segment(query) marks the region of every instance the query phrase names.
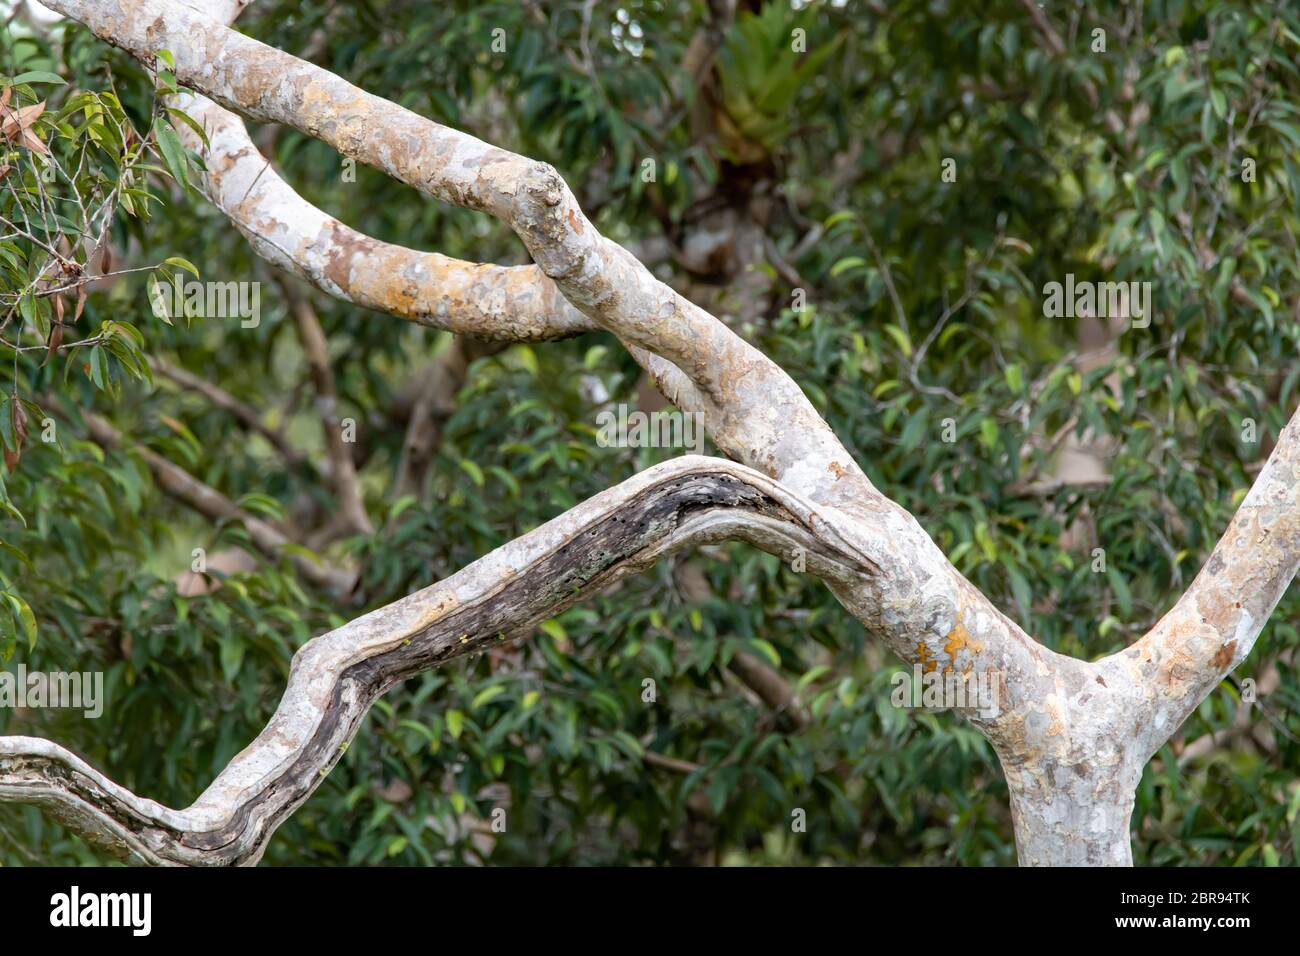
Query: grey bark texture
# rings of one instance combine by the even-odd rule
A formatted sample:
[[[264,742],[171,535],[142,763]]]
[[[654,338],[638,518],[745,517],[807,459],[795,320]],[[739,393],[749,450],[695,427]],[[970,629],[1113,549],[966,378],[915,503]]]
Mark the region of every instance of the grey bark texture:
[[[244,3],[225,0],[198,7],[158,0],[44,0],[149,66],[160,49],[172,51],[177,79],[193,91],[183,106],[210,131],[204,191],[263,256],[339,298],[437,328],[508,341],[537,341],[599,327],[618,337],[672,403],[703,415],[710,438],[730,460],[685,457],[640,474],[431,586],[313,640],[296,655],[285,696],[268,727],[187,810],[171,810],[126,791],[56,744],[30,738],[0,738],[0,798],[38,803],[76,830],[148,863],[211,865],[255,863],[278,825],[308,796],[339,756],[370,704],[397,681],[513,635],[670,551],[710,541],[741,540],[787,559],[797,547],[845,608],[908,664],[947,674],[986,676],[1001,690],[997,713],[962,711],[993,745],[1008,778],[1019,859],[1025,865],[1130,865],[1129,826],[1137,783],[1150,756],[1250,649],[1300,564],[1300,422],[1293,418],[1205,567],[1169,612],[1134,645],[1094,663],[1064,657],[1035,642],[961,575],[910,514],[875,488],[788,374],[712,315],[678,295],[588,221],[558,171],[418,116],[321,69],[227,28]],[[299,198],[256,151],[236,114],[295,127],[441,201],[490,213],[517,232],[536,265],[510,268],[460,261],[377,242],[342,225]]]

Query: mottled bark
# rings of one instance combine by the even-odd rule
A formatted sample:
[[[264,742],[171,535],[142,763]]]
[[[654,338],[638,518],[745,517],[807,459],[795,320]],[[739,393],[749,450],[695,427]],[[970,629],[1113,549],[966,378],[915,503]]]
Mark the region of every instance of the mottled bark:
[[[1300,564],[1300,423],[1293,419],[1205,568],[1169,613],[1133,647],[1092,663],[1064,657],[1038,644],[962,577],[911,515],[875,488],[787,374],[711,315],[679,296],[593,226],[556,170],[417,116],[317,67],[231,31],[219,18],[234,15],[239,3],[217,3],[217,17],[159,0],[46,0],[147,64],[161,48],[172,51],[181,83],[257,120],[287,124],[436,198],[493,215],[518,233],[537,265],[506,270],[388,246],[353,232],[302,201],[258,156],[237,118],[199,96],[190,106],[213,133],[205,189],[260,253],[341,298],[438,327],[507,339],[544,339],[596,327],[617,335],[671,401],[704,415],[709,435],[724,453],[744,464],[685,457],[624,483],[437,584],[313,641],[297,655],[284,702],[267,729],[187,811],[171,811],[126,793],[52,743],[21,738],[0,739],[0,797],[45,803],[81,831],[95,833],[151,862],[222,863],[256,861],[271,833],[331,766],[372,700],[398,679],[484,646],[680,546],[735,537],[787,558],[802,547],[809,572],[821,576],[844,606],[904,660],[928,671],[989,677],[1000,691],[996,712],[961,711],[991,741],[1007,775],[1021,863],[1127,865],[1134,790],[1147,760],[1250,648]]]
[[[750,469],[722,460],[689,456],[650,469],[485,556],[453,576],[312,640],[295,654],[285,695],[263,734],[235,758],[190,808],[175,811],[128,792],[55,743],[26,737],[0,738],[0,800],[21,800],[45,807],[53,817],[107,848],[152,864],[221,865],[256,863],[277,826],[310,795],[341,756],[371,704],[394,685],[425,670],[519,637],[534,625],[679,548],[735,539],[780,555],[803,548],[811,571],[846,584],[871,571],[871,565],[843,535],[840,520]]]
[[[249,240],[255,251],[272,263],[301,276],[321,290],[341,300],[437,328],[487,339],[542,341],[583,333],[597,326],[571,306],[537,266],[502,266],[466,262],[431,252],[421,252],[371,238],[352,229],[301,198],[258,151],[238,116],[202,97],[183,95],[175,103],[202,126],[210,141],[207,148],[187,126],[178,130],[186,146],[202,154],[209,168],[201,178],[202,190]]]

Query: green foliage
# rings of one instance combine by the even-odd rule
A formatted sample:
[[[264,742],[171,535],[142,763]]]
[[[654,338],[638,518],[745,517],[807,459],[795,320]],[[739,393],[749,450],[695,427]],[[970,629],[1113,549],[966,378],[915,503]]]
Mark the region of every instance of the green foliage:
[[[707,20],[705,3],[644,0],[624,4],[296,3],[265,0],[239,21],[249,35],[311,58],[376,94],[558,167],[604,233],[635,246],[662,235],[679,243],[708,203],[771,180],[770,257],[787,256],[808,307],[796,310],[789,270],[758,263],[772,283],[742,331],[794,376],[879,487],[910,509],[963,573],[1039,641],[1091,660],[1125,646],[1158,619],[1198,570],[1297,401],[1300,282],[1296,237],[1300,19],[1287,5],[1200,0],[1050,5],[1066,54],[1055,55],[1018,4],[749,5],[721,40],[713,90],[695,89],[680,67]],[[177,593],[192,554],[249,544],[238,522],[210,525],[165,496],[131,445],[106,451],[82,438],[78,409],[90,409],[248,508],[319,517],[333,506],[318,470],[290,464],[199,396],[151,376],[144,355],[164,356],[257,408],[316,461],[324,454],[292,318],[269,291],[260,325],[153,314],[148,290],[176,272],[272,285],[270,268],[193,189],[195,170],[156,94],[173,84],[163,57],[157,78],[76,28],[34,33],[14,23],[0,42],[14,106],[46,105],[31,127],[50,153],[5,142],[0,264],[0,439],[16,467],[0,471],[0,656],[30,669],[104,670],[109,707],[96,722],[61,712],[0,712],[0,732],[51,736],[134,790],[174,806],[188,805],[273,713],[293,652],[314,635],[438,579],[670,452],[599,447],[586,379],[633,403],[640,372],[608,335],[513,348],[473,364],[420,497],[392,501],[388,486],[403,443],[400,386],[448,345],[445,336],[318,298],[345,415],[360,423],[363,491],[378,531],[329,544],[325,557],[364,568],[358,606],[303,585],[286,559],[232,575],[206,596]],[[988,744],[949,714],[907,713],[889,704],[895,661],[811,578],[745,547],[728,545],[666,563],[542,625],[528,640],[407,682],[376,706],[338,766],[270,844],[269,863],[878,863],[1008,864],[1015,860],[1004,782]],[[1285,596],[1251,656],[1147,768],[1134,819],[1136,861],[1153,864],[1300,863],[1295,590]],[[329,148],[291,131],[258,129],[256,138],[305,197],[371,236],[478,261],[519,262],[516,240],[478,215],[430,202],[371,169],[348,181]],[[1088,344],[1086,322],[1043,316],[1044,285],[1077,280],[1152,282],[1154,321]],[[89,862],[99,857],[33,809],[0,805],[0,864]],[[741,650],[777,665],[813,717],[800,735],[743,690],[727,664]],[[58,261],[14,226],[86,267],[85,237],[106,220],[120,275],[78,296],[46,294]],[[1060,453],[1074,441],[1101,451],[1108,482],[1059,484]],[[1239,732],[1240,679],[1268,686]],[[1231,740],[1180,762],[1181,749],[1219,730]],[[680,261],[668,262],[672,280],[712,294]],[[682,586],[686,562],[708,581],[708,598]],[[493,808],[509,806],[506,832],[490,833]],[[713,110],[713,136],[697,136],[699,109]],[[806,29],[807,53],[794,53],[785,37]],[[1093,29],[1106,30],[1107,52],[1092,53]],[[58,308],[70,322],[51,353]],[[806,811],[807,832],[790,831],[794,810]],[[47,415],[59,421],[53,441],[40,440]]]

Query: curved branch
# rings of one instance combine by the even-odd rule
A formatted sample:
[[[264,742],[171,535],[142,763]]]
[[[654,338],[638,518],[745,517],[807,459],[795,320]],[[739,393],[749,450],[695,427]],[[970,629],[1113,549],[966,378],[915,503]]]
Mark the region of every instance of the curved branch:
[[[592,577],[579,575],[579,591],[707,533],[743,538],[771,550],[802,526],[822,556],[820,570],[841,603],[906,661],[932,671],[993,674],[1003,694],[996,715],[966,714],[993,742],[1007,775],[1022,862],[1129,862],[1127,825],[1142,764],[1228,669],[1244,657],[1300,564],[1300,426],[1294,419],[1207,565],[1174,609],[1133,648],[1093,663],[1067,658],[1037,644],[960,575],[911,515],[876,490],[789,376],[719,321],[660,282],[628,252],[599,234],[555,170],[420,117],[318,68],[232,31],[206,15],[158,0],[45,0],[148,64],[161,48],[173,51],[179,81],[257,119],[287,124],[434,197],[496,216],[515,229],[537,264],[525,281],[537,293],[556,288],[564,300],[527,301],[517,334],[545,336],[559,314],[615,333],[676,405],[704,413],[709,434],[723,451],[758,471],[721,471],[791,512],[794,495],[810,500],[853,558],[846,565],[815,529],[766,510],[708,498],[692,515],[670,507],[672,530],[643,542],[624,525],[614,539],[637,547],[625,554],[583,552]],[[386,644],[395,629],[423,649],[422,667],[454,656],[458,639],[491,641],[487,620],[513,626],[545,613],[535,592],[512,592],[537,571],[509,556],[510,574],[484,591],[477,572],[407,599],[311,644],[314,666],[296,665],[276,739],[254,744],[189,811],[187,838],[155,838],[176,859],[254,860],[273,826],[311,790],[303,774],[327,766],[389,674],[402,671],[400,650]],[[237,120],[212,165],[237,167],[244,194],[217,199],[263,254],[306,269],[324,289],[437,325],[474,308],[453,297],[425,310],[414,297],[436,302],[443,289],[403,253],[346,236],[316,209],[286,227],[274,210],[302,202],[284,185],[262,193],[267,164],[252,152],[240,154],[246,136]],[[470,317],[497,330],[463,329],[480,335],[507,334],[514,303],[503,315]],[[395,287],[371,288],[371,276],[388,270],[400,276]],[[554,536],[582,506],[551,530],[551,543],[581,551],[577,540]],[[98,803],[67,797],[68,812],[97,813]],[[540,539],[529,536],[493,555],[510,555]],[[37,772],[38,792],[66,793]],[[465,268],[498,277],[497,266],[447,266]],[[552,612],[566,602],[543,587]],[[443,623],[471,613],[472,628]],[[342,713],[328,729],[318,721]],[[119,799],[101,785],[107,804]]]
[[[657,279],[625,249],[601,235],[583,213],[563,179],[552,167],[489,145],[359,89],[328,71],[237,33],[223,23],[181,5],[152,0],[50,0],[51,7],[84,23],[97,35],[147,63],[163,48],[172,51],[178,81],[254,118],[289,125],[433,197],[493,215],[512,226],[543,271],[577,310],[633,347],[670,362],[695,387],[693,393],[674,380],[678,396],[697,399],[713,440],[727,453],[819,502],[847,509],[880,496],[796,384],[781,368],[717,320]],[[266,226],[272,239],[278,218]]]
[[[36,803],[79,833],[115,851],[152,864],[221,865],[257,863],[276,827],[307,799],[342,754],[372,703],[398,682],[462,656],[483,652],[679,548],[736,539],[784,557],[801,548],[811,572],[847,588],[876,573],[876,565],[854,542],[843,516],[816,506],[756,471],[722,460],[689,455],[647,470],[483,557],[451,577],[312,640],[295,654],[285,694],[266,729],[236,757],[189,809],[175,811],[125,790],[65,749],[49,741],[24,737],[0,738],[0,799]]]
[[[252,142],[241,118],[202,96],[177,96],[177,106],[204,128],[209,140],[207,148],[187,126],[178,130],[186,146],[203,155],[208,168],[200,177],[204,193],[235,225],[259,255],[340,300],[433,327],[480,338],[513,341],[540,341],[572,336],[598,327],[573,307],[536,265],[504,266],[466,262],[436,253],[422,252],[377,240],[353,229],[308,202],[289,186]]]
[[[538,266],[504,266],[466,262],[435,253],[420,252],[376,240],[349,227],[306,201],[289,186],[255,147],[240,117],[201,95],[184,94],[175,98],[177,105],[203,127],[209,140],[206,147],[187,126],[178,130],[186,146],[205,155],[206,168],[199,176],[204,192],[248,240],[256,253],[340,300],[441,329],[490,341],[542,341],[580,334],[600,327],[572,306]],[[623,341],[635,360],[647,371],[668,399],[687,410],[706,411],[706,404],[695,387],[676,366],[656,354]],[[227,21],[239,12],[227,1]]]
[[[1173,607],[1144,637],[1114,657],[1127,669],[1140,696],[1138,704],[1142,718],[1143,763],[1163,744],[1218,683],[1249,654],[1256,640],[1300,567],[1300,408],[1280,433],[1275,447],[1201,571]]]
[[[853,520],[846,525],[882,571],[864,583],[831,585],[839,601],[906,662],[948,674],[996,674],[1004,691],[1001,711],[990,717],[972,717],[1007,760],[1068,759],[1055,714],[1085,706],[1090,698],[1074,699],[1090,679],[1089,664],[1061,657],[1035,643],[959,573],[911,515],[874,488],[788,374],[718,321],[657,280],[625,250],[601,236],[586,218],[555,169],[493,147],[358,89],[329,72],[238,34],[204,15],[156,0],[50,0],[53,5],[148,64],[159,49],[171,49],[179,81],[258,119],[291,125],[359,161],[366,162],[434,197],[493,214],[510,224],[566,300],[597,325],[617,335],[675,405],[704,413],[708,433],[725,453],[780,481],[783,486]],[[251,169],[247,189],[261,188]]]
[[[199,176],[205,194],[227,216],[259,255],[338,299],[440,329],[492,341],[545,341],[592,331],[600,327],[572,306],[537,265],[509,266],[474,263],[381,242],[348,227],[303,199],[285,182],[253,144],[240,117],[203,96],[187,94],[177,98],[177,104],[202,126],[210,139],[206,147],[187,126],[178,131],[187,147],[204,154],[207,168]],[[672,402],[688,410],[706,411],[706,404],[692,383],[669,361],[625,341],[630,353]]]

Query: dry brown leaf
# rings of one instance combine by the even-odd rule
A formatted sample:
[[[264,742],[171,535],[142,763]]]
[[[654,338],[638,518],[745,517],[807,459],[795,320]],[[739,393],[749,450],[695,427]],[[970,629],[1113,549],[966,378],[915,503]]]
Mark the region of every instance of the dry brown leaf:
[[[51,330],[47,345],[47,350],[44,359],[41,364],[42,369],[48,363],[61,344],[63,337],[63,326],[56,323]]]
[[[7,468],[10,473],[15,471],[21,456],[21,450],[28,433],[27,428],[27,415],[21,403],[15,394],[13,401],[13,417],[16,440],[14,449],[4,448],[4,460]]]
[[[32,124],[45,111],[46,102],[42,102],[12,111],[3,103],[4,118],[0,123],[0,134],[12,142],[16,137],[20,145],[34,152],[47,154],[49,151],[45,144],[31,131]]]
[[[35,153],[48,154],[49,152],[48,147],[33,133],[29,130],[24,129],[21,134],[20,144]]]

